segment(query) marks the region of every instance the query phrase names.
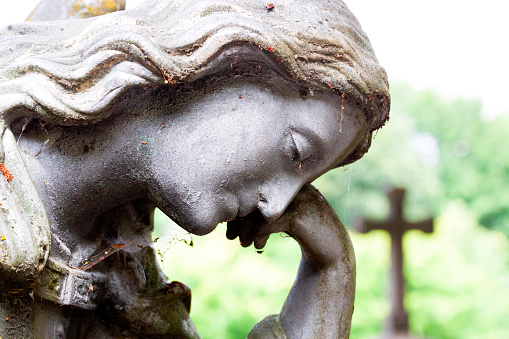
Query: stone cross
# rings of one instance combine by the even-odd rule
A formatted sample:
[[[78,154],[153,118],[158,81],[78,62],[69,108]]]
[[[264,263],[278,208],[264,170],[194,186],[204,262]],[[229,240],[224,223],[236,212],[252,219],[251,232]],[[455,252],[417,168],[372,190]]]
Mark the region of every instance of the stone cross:
[[[390,210],[388,218],[383,221],[376,221],[363,219],[359,219],[354,226],[358,232],[365,233],[375,230],[385,230],[390,234],[391,238],[391,298],[392,308],[387,322],[386,331],[386,335],[391,338],[398,335],[408,335],[408,315],[404,307],[404,296],[405,284],[403,272],[402,236],[406,231],[415,229],[428,233],[433,233],[433,217],[420,222],[412,223],[405,220],[403,214],[403,201],[405,194],[405,189],[399,188],[392,188],[386,192],[390,202]]]

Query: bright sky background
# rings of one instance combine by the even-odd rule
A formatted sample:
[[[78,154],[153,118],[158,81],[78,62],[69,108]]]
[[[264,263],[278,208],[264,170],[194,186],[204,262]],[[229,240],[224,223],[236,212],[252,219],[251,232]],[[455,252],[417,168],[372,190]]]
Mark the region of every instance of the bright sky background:
[[[408,82],[417,88],[431,87],[450,97],[460,96],[481,98],[484,103],[484,110],[487,116],[493,116],[509,109],[509,62],[509,1],[499,0],[434,0],[420,1],[398,0],[345,0],[352,12],[356,15],[370,39],[380,62],[386,69],[391,79]],[[0,24],[4,25],[23,20],[40,0],[22,0],[18,1],[0,0],[2,9],[0,16]],[[143,0],[126,0],[128,8],[138,5]],[[277,6],[277,0],[272,2]]]

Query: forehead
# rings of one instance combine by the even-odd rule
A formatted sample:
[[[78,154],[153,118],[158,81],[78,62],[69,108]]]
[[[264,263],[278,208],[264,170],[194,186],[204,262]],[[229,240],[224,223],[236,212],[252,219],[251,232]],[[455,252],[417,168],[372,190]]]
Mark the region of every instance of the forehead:
[[[243,130],[246,135],[256,134],[262,136],[273,138],[281,137],[291,129],[300,131],[312,139],[317,140],[321,152],[325,152],[332,163],[345,152],[349,152],[359,144],[358,139],[365,127],[363,111],[354,104],[332,92],[309,92],[304,96],[298,86],[282,82],[255,81],[254,79],[232,79],[216,86],[203,88],[199,94],[188,100],[188,104],[180,118],[185,119],[195,119],[189,126],[197,133],[196,125],[205,125],[204,131],[218,131],[227,128],[226,134],[232,132],[231,128]]]
[[[240,111],[254,117],[262,112],[268,113],[259,118],[274,120],[280,124],[285,122],[306,127],[319,132],[326,129],[332,124],[336,125],[339,134],[349,134],[348,126],[352,125],[359,126],[364,125],[364,116],[363,111],[350,101],[333,92],[311,91],[302,87],[279,78],[264,79],[239,77],[203,84],[176,95],[173,105],[176,110],[198,115],[199,119],[213,118],[217,114],[232,113]]]

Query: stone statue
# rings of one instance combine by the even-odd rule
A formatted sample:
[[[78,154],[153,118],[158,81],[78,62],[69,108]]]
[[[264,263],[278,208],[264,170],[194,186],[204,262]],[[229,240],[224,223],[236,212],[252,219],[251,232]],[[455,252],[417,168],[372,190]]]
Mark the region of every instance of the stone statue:
[[[286,232],[300,244],[303,254],[297,278],[280,314],[267,317],[253,328],[248,338],[349,338],[355,283],[355,257],[346,230],[326,200],[309,183],[330,169],[357,161],[369,148],[373,133],[387,121],[390,103],[387,78],[358,22],[342,1],[284,0],[272,5],[253,0],[232,1],[224,0],[150,0],[137,8],[87,19],[19,23],[0,29],[0,169],[6,180],[0,180],[0,338],[199,338],[190,317],[190,290],[182,283],[168,281],[158,266],[151,239],[153,208],[158,207],[191,234],[206,235],[222,222],[228,222],[227,238],[240,238],[241,245],[263,248],[271,232]]]

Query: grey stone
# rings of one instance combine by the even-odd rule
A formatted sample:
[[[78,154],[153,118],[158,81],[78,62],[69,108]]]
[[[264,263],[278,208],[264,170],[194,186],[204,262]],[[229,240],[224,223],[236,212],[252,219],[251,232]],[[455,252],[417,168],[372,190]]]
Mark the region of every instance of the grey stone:
[[[345,338],[349,336],[355,285],[355,258],[348,234],[330,205],[309,183],[327,171],[357,160],[369,149],[373,132],[387,122],[390,103],[386,73],[378,64],[368,40],[354,16],[341,1],[280,1],[271,10],[258,1],[149,1],[131,11],[121,11],[94,18],[20,23],[0,29],[0,161],[5,179],[1,181],[0,248],[0,289],[6,298],[0,301],[0,336],[4,338],[50,337],[159,338],[199,338],[189,315],[191,296],[189,288],[180,282],[169,282],[159,267],[151,241],[154,207],[160,208],[182,228],[196,235],[206,235],[221,222],[228,222],[227,238],[239,237],[242,246],[264,247],[270,233],[287,232],[301,245],[303,255],[297,278],[279,316],[268,317],[253,329],[249,337]]]

